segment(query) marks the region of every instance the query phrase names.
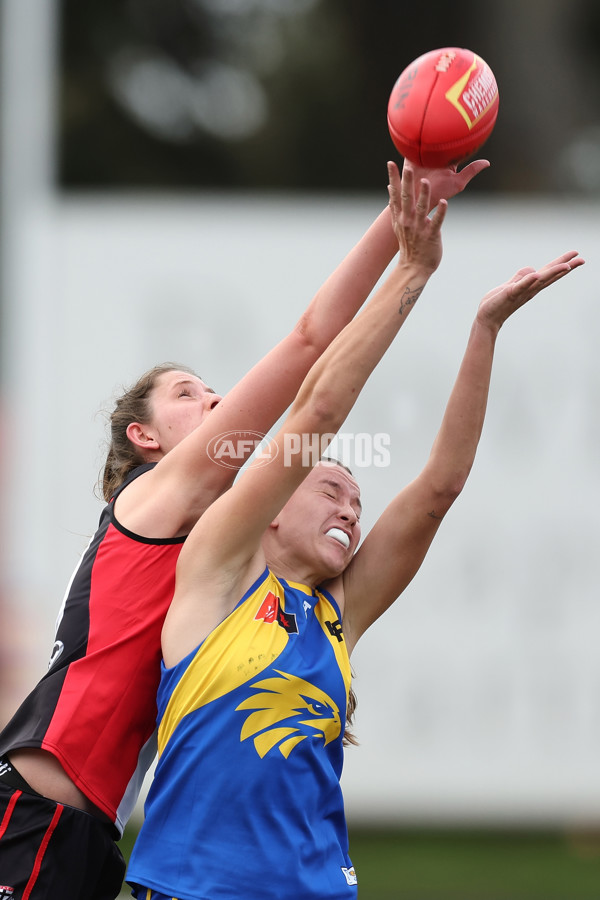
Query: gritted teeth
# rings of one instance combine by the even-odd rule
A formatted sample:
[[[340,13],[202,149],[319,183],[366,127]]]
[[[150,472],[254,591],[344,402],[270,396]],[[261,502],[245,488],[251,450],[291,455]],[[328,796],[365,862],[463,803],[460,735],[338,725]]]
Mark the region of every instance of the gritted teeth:
[[[342,530],[334,527],[329,529],[326,533],[326,535],[334,539],[344,546],[347,550],[350,545],[350,539],[348,535]]]

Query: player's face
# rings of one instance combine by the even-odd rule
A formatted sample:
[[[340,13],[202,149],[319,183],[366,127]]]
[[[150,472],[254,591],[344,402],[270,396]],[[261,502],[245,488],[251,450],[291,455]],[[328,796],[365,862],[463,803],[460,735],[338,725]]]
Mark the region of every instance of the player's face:
[[[209,388],[200,378],[181,371],[169,371],[160,375],[153,390],[151,400],[152,418],[149,424],[154,430],[162,450],[166,453],[192,432],[206,417],[222,398]]]
[[[360,490],[356,481],[347,471],[337,464],[319,463],[309,474],[291,498],[279,517],[281,538],[288,546],[288,552],[301,556],[306,566],[313,567],[315,584],[338,575],[345,570],[356,550],[360,539],[360,515],[361,511]]]

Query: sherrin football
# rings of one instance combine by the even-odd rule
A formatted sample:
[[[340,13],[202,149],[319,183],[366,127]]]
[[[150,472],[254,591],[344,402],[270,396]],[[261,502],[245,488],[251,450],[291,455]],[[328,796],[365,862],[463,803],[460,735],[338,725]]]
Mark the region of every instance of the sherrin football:
[[[414,164],[426,168],[441,168],[460,163],[475,153],[489,137],[497,119],[499,100],[498,88],[493,72],[484,60],[471,50],[451,47],[430,51],[414,60],[400,75],[393,88],[388,103],[388,125],[391,138],[399,153]]]

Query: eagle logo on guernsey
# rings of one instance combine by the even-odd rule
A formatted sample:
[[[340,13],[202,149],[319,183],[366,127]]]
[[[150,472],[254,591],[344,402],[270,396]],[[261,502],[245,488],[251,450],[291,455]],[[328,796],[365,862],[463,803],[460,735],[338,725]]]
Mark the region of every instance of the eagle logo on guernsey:
[[[325,745],[339,736],[341,729],[340,711],[334,701],[323,691],[301,678],[276,670],[277,677],[263,679],[250,686],[259,693],[247,698],[239,704],[236,710],[251,710],[244,723],[240,737],[242,741],[252,737],[257,754],[262,758],[275,746],[286,759],[297,745],[308,738],[322,738]]]

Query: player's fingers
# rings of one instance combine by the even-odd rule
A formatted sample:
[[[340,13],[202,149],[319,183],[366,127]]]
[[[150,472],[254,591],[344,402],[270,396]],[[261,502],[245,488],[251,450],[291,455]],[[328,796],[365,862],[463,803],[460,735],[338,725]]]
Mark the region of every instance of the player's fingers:
[[[405,164],[403,168],[402,177],[400,185],[400,199],[403,212],[407,213],[412,213],[414,202],[414,171],[412,166]]]
[[[448,203],[446,199],[441,199],[438,204],[431,218],[432,223],[432,227],[438,230],[441,229],[443,223],[448,209]]]
[[[573,270],[567,262],[562,264],[556,265],[548,268],[542,273],[540,273],[540,289],[548,286],[568,274]]]
[[[546,269],[562,263],[570,263],[576,259],[579,255],[577,251],[568,251],[563,254],[552,261],[546,264],[542,269]]]
[[[538,273],[532,269],[527,272],[524,272],[520,278],[514,278],[506,284],[510,292],[510,296],[514,299],[523,297],[526,295],[535,287],[539,280]]]
[[[388,192],[390,200],[390,204],[393,206],[399,207],[400,203],[399,188],[400,189],[398,168],[394,162],[388,161],[387,166],[389,183],[388,184]]]
[[[543,267],[540,271],[540,274],[544,277],[549,273],[550,275],[554,275],[555,271],[559,270],[559,276],[562,277],[572,271],[584,264],[586,262],[577,254],[566,254],[553,263]]]
[[[420,186],[416,206],[416,211],[422,216],[428,213],[430,206],[431,187],[428,179],[422,178],[420,181]]]
[[[510,279],[508,283],[517,283],[527,276],[531,274],[536,274],[536,270],[532,267],[523,267],[517,271],[514,276]]]
[[[463,183],[465,186],[479,173],[490,166],[490,162],[485,159],[480,159],[472,162],[467,165],[461,170],[459,174]]]
[[[572,270],[568,263],[562,263],[552,266],[545,267],[538,272],[533,272],[526,276],[516,285],[515,296],[525,300],[531,299],[543,290],[562,278]]]

